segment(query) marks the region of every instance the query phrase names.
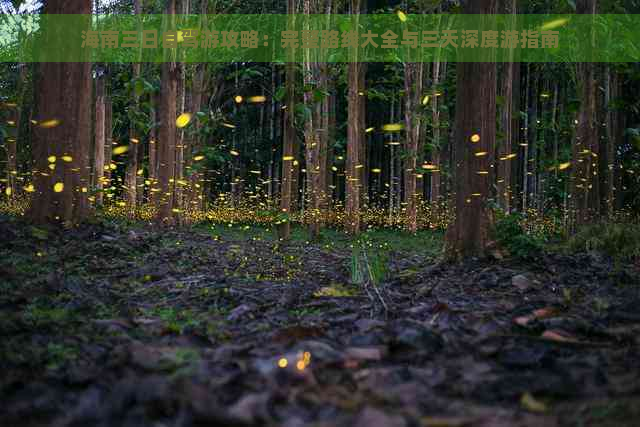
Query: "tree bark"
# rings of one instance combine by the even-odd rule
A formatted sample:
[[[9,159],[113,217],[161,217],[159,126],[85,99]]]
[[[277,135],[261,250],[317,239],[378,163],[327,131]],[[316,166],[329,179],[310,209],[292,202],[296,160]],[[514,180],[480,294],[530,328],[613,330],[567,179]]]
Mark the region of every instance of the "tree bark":
[[[455,134],[456,154],[455,196],[456,216],[448,228],[445,239],[446,256],[453,260],[461,260],[467,257],[483,257],[487,255],[491,245],[490,238],[493,226],[493,215],[488,203],[491,179],[489,155],[477,156],[478,152],[491,153],[495,146],[496,126],[496,62],[458,62],[457,68],[456,130]],[[496,10],[496,0],[466,1],[463,7],[464,14],[494,14]]]
[[[440,100],[443,98],[443,94],[438,92],[438,87],[441,81],[442,72],[447,63],[437,60],[433,63],[432,80],[433,87],[431,95],[432,123],[432,140],[431,163],[436,169],[440,169],[440,161],[442,145],[440,126],[441,126],[439,106],[441,104]],[[440,172],[430,172],[430,201],[433,203],[438,203],[441,196],[441,176]]]
[[[361,162],[360,154],[362,129],[361,128],[361,109],[359,96],[361,79],[361,68],[363,64],[359,62],[358,48],[352,48],[350,60],[348,67],[348,108],[347,131],[347,152],[345,172],[345,228],[351,234],[359,234],[360,224],[360,178],[361,174],[358,169]],[[360,0],[351,0],[351,14],[356,15],[356,28],[358,25],[361,4]]]
[[[498,154],[497,193],[498,204],[506,213],[510,213],[511,203],[511,167],[512,161],[510,155],[513,148],[513,139],[518,130],[514,125],[514,84],[517,64],[513,61],[514,57],[514,50],[510,48],[509,53],[510,61],[504,64],[502,80],[501,93],[503,100],[503,104],[501,114],[501,129],[503,137],[499,144]],[[511,28],[515,28],[515,18],[517,14],[517,0],[509,0],[504,13],[511,13]]]
[[[105,75],[99,75],[96,80],[95,120],[94,150],[93,185],[96,191],[95,206],[102,206],[103,198],[96,195],[102,195],[104,187],[105,163],[105,151],[106,133],[105,120],[106,116],[105,93]]]
[[[35,80],[36,108],[35,118],[38,123],[34,130],[32,140],[32,148],[34,163],[33,174],[35,187],[34,202],[26,215],[35,223],[62,223],[68,226],[82,221],[89,214],[88,201],[89,173],[90,169],[89,154],[91,135],[91,97],[86,95],[91,93],[91,62],[40,63]],[[71,2],[60,0],[50,0],[45,3],[44,14],[91,14],[91,0],[78,0]],[[53,32],[45,35],[50,40],[65,37]],[[82,24],[89,28],[88,16]]]
[[[149,161],[148,169],[149,189],[149,202],[155,205],[157,192],[153,191],[157,184],[158,172],[157,149],[158,145],[157,140],[158,127],[157,129],[157,113],[159,101],[159,97],[156,95],[152,95],[151,100],[152,105],[150,115],[151,128],[148,145]]]
[[[130,120],[129,127],[129,150],[127,154],[127,161],[125,171],[125,189],[126,201],[130,216],[134,216],[137,203],[137,191],[138,193],[137,180],[138,164],[139,152],[142,141],[138,133],[137,124],[134,120]],[[132,64],[132,82],[140,78],[141,64],[137,62]],[[134,89],[132,103],[130,108],[136,113],[139,108],[139,97]],[[137,16],[141,14],[141,4],[142,0],[134,0],[134,12]],[[138,27],[138,31],[142,30]]]
[[[615,207],[615,172],[617,168],[616,154],[618,145],[622,142],[622,132],[624,128],[620,117],[621,115],[616,106],[612,105],[621,95],[620,75],[609,66],[607,74],[607,136],[606,163],[606,194],[605,198],[607,215],[612,218]]]
[[[156,224],[170,226],[175,223],[173,212],[175,168],[176,122],[176,101],[179,70],[176,61],[175,54],[166,48],[164,54],[164,61],[161,65],[161,86],[158,119],[159,119],[159,128],[157,144],[158,177],[157,190],[157,203]],[[175,23],[175,0],[168,0],[166,11],[167,27],[174,28]]]
[[[284,116],[283,154],[282,161],[280,208],[280,212],[286,216],[279,221],[278,230],[278,235],[280,239],[287,240],[290,238],[290,221],[289,216],[291,212],[292,184],[292,175],[294,168],[294,161],[295,127],[294,120],[295,114],[294,110],[295,106],[295,72],[294,53],[293,48],[290,48],[289,56],[289,61],[286,65],[285,86],[286,84],[286,110]],[[292,28],[294,23],[295,4],[295,0],[288,0],[287,10],[290,17],[290,23]]]
[[[593,207],[597,205],[598,201],[594,200],[595,194],[593,190],[594,182],[592,153],[597,153],[598,137],[598,128],[595,123],[596,117],[596,94],[597,86],[595,78],[595,63],[585,62],[576,64],[579,97],[581,101],[580,108],[578,113],[576,135],[572,145],[571,197],[572,230],[587,223],[591,215],[595,214]],[[596,0],[577,0],[577,14],[596,14]],[[593,45],[593,34],[586,34],[584,46],[589,52]]]
[[[7,152],[7,162],[6,169],[7,177],[8,199],[10,206],[17,200],[18,196],[17,175],[18,177],[17,154],[17,147],[21,139],[22,115],[25,110],[24,107],[25,100],[24,91],[27,67],[23,62],[17,65],[18,76],[16,88],[16,106],[11,109],[9,115],[10,122],[12,122],[10,135],[5,141]]]
[[[304,132],[305,140],[306,186],[307,197],[303,197],[303,204],[308,197],[309,232],[312,239],[317,239],[319,235],[321,214],[320,210],[321,182],[320,178],[321,174],[320,158],[321,146],[320,136],[322,131],[320,122],[321,118],[321,103],[315,102],[312,90],[305,90],[304,95],[304,103],[310,113],[305,122]],[[309,89],[313,86],[313,83],[319,81],[319,64],[313,60],[316,53],[307,47],[304,51],[305,60],[304,65],[304,85]],[[307,19],[313,13],[311,4],[311,0],[304,0],[303,8]],[[307,20],[304,28],[310,30]]]
[[[407,218],[407,229],[414,234],[417,230],[417,200],[416,175],[418,148],[420,136],[420,113],[418,110],[420,104],[422,92],[422,63],[409,62],[405,64],[405,108],[406,150],[407,154],[404,167],[405,195]]]

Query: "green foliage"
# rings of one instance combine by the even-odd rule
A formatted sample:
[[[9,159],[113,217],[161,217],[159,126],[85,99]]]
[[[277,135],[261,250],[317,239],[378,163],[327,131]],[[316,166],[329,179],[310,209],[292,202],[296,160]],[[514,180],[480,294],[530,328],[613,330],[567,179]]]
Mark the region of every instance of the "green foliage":
[[[57,369],[69,362],[75,361],[79,356],[77,348],[73,347],[63,344],[50,342],[47,347],[46,357],[47,359],[47,369]]]
[[[389,251],[387,243],[378,243],[372,240],[368,233],[364,233],[353,242],[352,247],[352,254],[350,260],[351,282],[355,284],[363,284],[368,282],[377,287],[381,282],[385,280],[388,274]]]
[[[640,258],[640,224],[610,222],[612,223],[605,223],[590,225],[583,228],[567,242],[567,249],[572,252],[595,251],[603,253],[618,261],[630,261]]]
[[[543,239],[528,233],[522,226],[522,222],[524,218],[522,214],[518,213],[505,214],[505,213],[497,209],[496,216],[495,238],[500,247],[507,249],[510,254],[515,257],[525,259],[532,258],[540,254],[543,249]]]
[[[183,334],[188,329],[196,328],[200,325],[200,321],[194,315],[190,310],[175,311],[175,309],[168,307],[159,307],[151,311],[151,314],[159,317],[166,325],[167,331],[177,334]]]
[[[23,317],[25,321],[36,328],[41,327],[49,326],[52,324],[58,324],[68,322],[71,317],[71,312],[64,308],[55,307],[47,305],[44,301],[39,299],[27,305]]]

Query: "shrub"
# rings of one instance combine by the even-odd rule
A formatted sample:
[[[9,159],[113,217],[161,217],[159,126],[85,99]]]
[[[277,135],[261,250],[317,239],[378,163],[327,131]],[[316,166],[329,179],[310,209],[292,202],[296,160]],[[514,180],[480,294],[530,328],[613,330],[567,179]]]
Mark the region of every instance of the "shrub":
[[[634,223],[610,222],[604,222],[583,227],[578,233],[571,237],[567,243],[567,248],[572,252],[595,251],[608,255],[616,261],[632,261],[640,258],[640,224]]]
[[[522,225],[524,218],[522,214],[518,213],[505,214],[504,212],[498,210],[496,213],[496,220],[495,235],[496,241],[500,247],[506,249],[512,256],[525,259],[537,256],[542,252],[543,248],[544,239],[538,236],[527,233],[525,229]]]

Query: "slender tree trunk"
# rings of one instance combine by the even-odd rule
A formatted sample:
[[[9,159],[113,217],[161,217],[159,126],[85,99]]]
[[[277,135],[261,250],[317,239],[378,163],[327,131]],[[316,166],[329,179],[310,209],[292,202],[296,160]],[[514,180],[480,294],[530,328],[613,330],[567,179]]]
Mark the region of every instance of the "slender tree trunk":
[[[531,64],[527,64],[525,91],[525,107],[526,113],[524,119],[524,132],[523,130],[524,141],[521,145],[523,146],[522,169],[522,211],[524,214],[527,210],[528,191],[529,191],[528,183],[529,161],[529,136],[530,116],[529,112],[530,104],[530,93],[531,89],[530,85],[531,77]]]
[[[103,190],[105,190],[111,186],[111,182],[112,168],[111,170],[112,159],[113,137],[112,138],[113,128],[113,121],[112,102],[110,96],[105,96],[105,134],[104,157],[104,165]],[[96,193],[96,205],[103,205],[104,191]]]
[[[334,194],[334,188],[338,185],[332,166],[335,160],[334,152],[334,148],[336,137],[336,93],[335,82],[333,78],[330,78],[328,82],[328,93],[327,106],[328,116],[326,120],[327,122],[327,142],[326,179],[327,183],[326,187],[327,199],[327,206],[329,207],[333,204]]]
[[[20,105],[18,105],[10,111],[9,116],[10,133],[4,142],[6,147],[7,153],[6,178],[7,180],[7,195],[9,200],[9,204],[13,204],[16,199],[17,193],[17,146],[19,139],[20,116],[21,114]]]
[[[612,217],[615,209],[615,170],[617,169],[616,154],[618,145],[621,143],[621,132],[623,128],[620,118],[620,113],[617,108],[611,105],[611,102],[617,100],[620,96],[620,76],[616,71],[612,71],[609,65],[607,76],[607,92],[608,96],[607,103],[607,138],[606,161],[606,195],[605,197],[608,217]]]
[[[496,62],[485,63],[477,62],[459,62],[457,75],[456,126],[455,138],[456,150],[456,170],[455,183],[456,217],[447,230],[445,243],[448,259],[460,260],[469,257],[485,257],[491,245],[490,238],[493,225],[493,216],[488,201],[490,193],[490,155],[476,156],[478,152],[490,153],[495,147],[496,125]],[[494,14],[496,10],[496,0],[479,0],[471,2],[465,2],[462,12],[472,14]]]
[[[361,135],[363,131],[361,127],[362,122],[360,117],[361,111],[359,95],[361,82],[360,75],[363,64],[359,62],[358,48],[352,48],[350,62],[348,66],[348,108],[347,131],[347,154],[345,172],[345,229],[352,234],[358,234],[360,227],[360,187],[359,183],[361,175],[358,170],[360,162]],[[360,0],[351,0],[351,13],[356,15],[356,28],[358,24],[361,6]]]
[[[161,86],[158,119],[159,119],[159,128],[157,144],[158,178],[157,191],[158,189],[156,221],[157,225],[171,225],[175,223],[172,210],[174,198],[173,183],[175,179],[175,156],[176,134],[176,101],[179,72],[175,57],[175,53],[166,48],[164,54],[164,61],[161,65]],[[175,0],[168,0],[166,11],[167,26],[172,29],[175,24]]]
[[[393,137],[389,135],[387,143],[389,147],[389,179],[388,188],[389,186],[388,195],[388,225],[393,225],[393,219],[395,208],[396,189],[395,146],[390,144],[393,142]],[[390,115],[390,123],[395,123],[395,96],[392,96],[389,113]]]
[[[321,194],[320,181],[321,169],[320,162],[320,135],[322,131],[320,127],[321,104],[314,102],[312,91],[304,91],[304,101],[305,105],[311,113],[305,122],[304,132],[305,136],[306,189],[306,197],[303,196],[303,207],[307,197],[309,201],[309,232],[312,239],[317,239],[320,231],[320,220],[321,216],[320,207],[320,192]],[[307,48],[304,51],[305,58],[304,65],[304,82],[305,86],[311,86],[319,80],[319,66],[317,62],[313,61],[314,57],[311,49]],[[310,17],[312,11],[311,0],[305,0],[303,6],[306,17]],[[308,20],[304,27],[310,31]]]
[[[270,203],[273,199],[274,195],[274,170],[276,147],[275,139],[276,119],[276,101],[274,95],[276,92],[276,84],[277,70],[276,66],[273,62],[270,67],[271,69],[271,84],[270,89],[271,97],[268,117],[269,125],[270,157],[268,171],[267,196]]]
[[[499,143],[498,156],[498,160],[497,199],[500,207],[506,212],[510,212],[511,188],[511,159],[510,155],[513,148],[513,139],[518,130],[513,126],[514,98],[514,86],[517,64],[513,61],[515,53],[513,49],[509,49],[509,56],[511,61],[504,64],[503,68],[502,87],[501,85],[502,92],[503,104],[501,114],[501,127],[503,138]],[[505,5],[505,13],[511,13],[511,28],[515,29],[515,23],[517,12],[517,0],[509,0]]]
[[[432,75],[433,83],[433,88],[431,94],[432,124],[432,142],[433,146],[431,154],[431,163],[436,170],[440,168],[440,155],[442,146],[440,124],[440,101],[443,97],[443,93],[437,92],[441,81],[441,72],[443,67],[447,65],[441,61],[435,61],[433,65],[433,71]],[[430,172],[430,199],[432,203],[437,203],[441,195],[441,181],[439,172]]]
[[[352,234],[358,234],[360,226],[360,184],[359,186],[360,175],[358,166],[360,163],[360,148],[361,144],[360,135],[360,121],[359,116],[360,112],[358,96],[359,68],[362,64],[356,62],[348,63],[348,112],[347,135],[347,151],[345,173],[346,214],[345,223],[347,231]]]
[[[32,139],[32,149],[34,161],[33,177],[36,194],[34,198],[37,202],[32,204],[27,215],[34,223],[56,223],[73,224],[81,221],[89,214],[88,195],[90,162],[89,157],[91,134],[91,95],[91,66],[91,62],[73,63],[45,63],[40,64],[35,78],[36,110],[35,118],[39,125],[35,127]],[[91,15],[91,0],[78,0],[71,2],[60,0],[49,0],[44,7],[44,14],[74,14]],[[52,32],[46,35],[48,40],[60,39],[63,35]],[[89,19],[85,18],[86,28],[89,28]],[[56,160],[52,163],[53,155]]]
[[[199,169],[194,169],[193,156],[200,152],[202,144],[199,134],[200,128],[200,123],[198,119],[194,124],[194,134],[185,139],[185,150],[189,154],[185,161],[186,168],[190,170],[188,208],[197,211],[202,211],[203,206],[202,199],[202,174]],[[204,96],[204,79],[206,68],[206,64],[196,64],[192,82],[192,93],[190,97],[192,105],[190,106],[190,110],[194,115],[200,111],[202,107]]]
[[[150,116],[151,128],[148,145],[149,149],[149,154],[148,177],[150,185],[149,198],[149,202],[155,205],[157,192],[153,191],[157,186],[158,171],[157,152],[158,143],[157,142],[157,136],[158,130],[156,125],[157,123],[157,114],[159,98],[157,95],[152,95],[151,99],[152,105]]]
[[[577,63],[576,67],[579,95],[581,102],[580,109],[578,113],[576,134],[572,147],[572,154],[573,160],[571,180],[572,189],[571,195],[572,230],[587,223],[590,217],[589,206],[596,206],[593,202],[593,192],[592,153],[597,150],[598,136],[596,123],[596,93],[597,85],[595,79],[595,64],[587,62],[588,63]],[[579,0],[576,2],[578,14],[596,14],[596,0]],[[593,34],[586,34],[584,43],[586,48],[590,51],[593,45]]]
[[[105,75],[100,75],[96,80],[95,122],[94,154],[93,181],[93,186],[96,190],[97,194],[101,195],[104,188],[105,162],[106,125],[105,120],[106,116],[105,93]],[[103,199],[96,196],[96,206],[101,206]]]
[[[555,82],[554,85],[553,104],[552,113],[552,120],[553,142],[553,154],[554,176],[557,181],[558,175],[558,170],[557,166],[559,161],[559,135],[560,127],[558,121],[558,107],[559,86],[558,82]]]
[[[127,161],[125,171],[125,190],[126,200],[130,216],[134,216],[138,198],[137,195],[138,190],[137,183],[137,179],[139,152],[141,149],[142,139],[138,132],[136,121],[130,121],[129,126],[129,150],[127,154]],[[132,79],[136,80],[140,78],[141,68],[141,62],[132,63]],[[139,96],[134,89],[131,108],[136,112],[139,108]],[[142,0],[134,0],[134,12],[137,16],[141,14]]]
[[[17,158],[17,147],[21,140],[22,115],[24,111],[24,102],[25,104],[24,89],[27,69],[24,63],[17,64],[18,72],[18,78],[16,92],[17,92],[16,101],[16,106],[10,110],[9,122],[12,123],[10,135],[5,141],[7,152],[7,164],[6,168],[7,174],[7,193],[10,205],[14,203],[18,197],[17,177],[18,173]]]
[[[407,229],[414,234],[417,230],[417,198],[416,175],[418,148],[420,136],[420,113],[418,110],[420,104],[422,92],[422,63],[409,62],[405,64],[405,94],[406,98],[405,107],[406,149],[407,153],[404,167],[405,195],[407,218]]]
[[[358,67],[358,95],[357,99],[359,112],[358,114],[359,126],[359,151],[358,158],[359,162],[358,166],[358,179],[357,184],[359,187],[360,202],[359,206],[361,211],[365,211],[369,200],[368,193],[369,184],[368,182],[369,172],[368,150],[366,142],[367,136],[364,131],[366,128],[366,97],[364,92],[366,85],[366,75],[367,63],[360,63]]]
[[[140,137],[138,134],[136,127],[136,123],[132,121],[129,126],[129,150],[127,154],[127,161],[125,171],[125,176],[126,200],[130,215],[134,214],[137,201],[136,175],[138,168],[138,154],[140,143]],[[132,66],[134,79],[140,78],[140,64],[135,62]],[[139,103],[139,98],[134,92],[131,108],[137,111]]]
[[[294,168],[294,148],[296,136],[295,135],[294,113],[295,103],[295,72],[294,53],[293,48],[290,48],[289,55],[289,61],[286,65],[286,74],[285,78],[286,92],[286,110],[284,116],[284,129],[283,146],[281,191],[280,204],[280,211],[287,216],[281,220],[278,229],[278,234],[280,239],[288,240],[290,237],[290,222],[288,217],[291,212],[292,184],[292,175]],[[294,26],[295,20],[294,16],[295,12],[295,0],[288,0],[287,12],[290,15],[289,22],[292,29]]]

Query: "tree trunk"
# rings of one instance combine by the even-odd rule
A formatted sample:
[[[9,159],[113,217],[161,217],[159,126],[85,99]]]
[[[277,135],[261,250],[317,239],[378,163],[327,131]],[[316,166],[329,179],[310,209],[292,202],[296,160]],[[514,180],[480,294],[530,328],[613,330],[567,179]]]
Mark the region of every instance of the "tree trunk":
[[[89,213],[88,202],[89,172],[90,168],[89,155],[91,135],[91,97],[86,95],[91,93],[91,63],[45,63],[40,64],[35,80],[36,108],[35,118],[38,123],[34,130],[32,140],[32,148],[34,163],[33,173],[35,190],[34,201],[27,215],[35,223],[62,223],[69,225],[82,221]],[[44,14],[91,14],[91,0],[78,0],[71,2],[60,0],[52,0],[45,3]],[[53,32],[45,35],[49,40],[61,38],[61,34]],[[84,24],[89,28],[89,19],[85,18]],[[55,155],[55,163],[50,161]]]
[[[327,207],[331,206],[335,195],[334,190],[337,185],[337,181],[335,179],[335,174],[332,167],[335,158],[334,153],[334,148],[336,137],[336,93],[335,82],[333,78],[329,78],[328,84],[327,115],[326,121],[327,125],[327,140],[326,144],[327,148],[326,171],[326,199]]]
[[[127,161],[125,171],[125,181],[126,201],[130,216],[135,215],[135,210],[137,202],[137,182],[138,162],[140,146],[142,142],[138,132],[136,121],[130,121],[129,126],[129,150],[127,154]],[[140,62],[132,63],[132,80],[134,81],[140,78],[141,66]],[[133,97],[131,109],[137,112],[139,108],[139,97],[135,90],[133,90]],[[141,14],[141,0],[134,0],[134,12],[137,16]],[[137,31],[141,31],[140,27]]]
[[[607,76],[607,92],[608,96],[607,101],[607,138],[606,161],[606,194],[605,198],[608,216],[612,217],[615,207],[615,170],[617,169],[616,154],[618,145],[622,142],[622,132],[624,128],[620,119],[620,112],[611,103],[619,98],[621,94],[620,76],[616,71],[612,71],[609,65]]]
[[[16,106],[12,108],[9,114],[9,121],[12,122],[10,135],[5,141],[7,152],[7,164],[6,168],[7,174],[7,194],[10,206],[18,199],[17,175],[18,177],[17,154],[17,147],[21,139],[22,115],[24,111],[24,106],[25,100],[24,91],[27,67],[24,63],[17,64],[18,72],[18,79],[16,87]]]
[[[498,163],[497,196],[498,204],[506,213],[510,213],[511,189],[511,159],[510,155],[513,148],[513,139],[518,130],[514,125],[513,115],[514,109],[514,84],[517,64],[513,62],[514,56],[514,49],[509,49],[509,55],[510,61],[504,64],[504,70],[502,78],[501,95],[503,99],[503,104],[501,114],[501,129],[503,137],[499,144],[498,155]],[[511,18],[510,22],[511,28],[515,29],[515,22],[517,11],[517,0],[510,0],[506,6],[504,13],[511,13]]]
[[[159,99],[158,95],[152,95],[151,100],[152,105],[150,113],[151,130],[150,133],[148,146],[149,152],[148,179],[150,184],[149,199],[149,203],[150,203],[155,205],[157,192],[152,190],[157,186],[158,171],[157,152],[158,143],[157,142],[157,137],[158,129],[156,125],[157,123],[157,114]]]
[[[587,223],[591,213],[589,208],[597,205],[594,201],[592,163],[593,165],[592,153],[597,152],[598,136],[598,128],[595,123],[596,107],[596,93],[597,85],[595,79],[595,64],[587,62],[576,64],[579,97],[581,101],[577,119],[576,135],[572,147],[572,156],[573,160],[571,180],[572,189],[571,194],[572,230]],[[577,5],[577,14],[596,14],[596,0],[578,0]],[[593,44],[593,34],[586,34],[584,43],[587,50],[591,51]]]
[[[106,116],[105,93],[105,75],[99,75],[96,80],[95,122],[94,153],[93,182],[93,186],[100,196],[104,188],[105,162],[105,149],[106,133],[105,120]],[[95,196],[95,206],[101,206],[104,198]]]
[[[292,175],[294,168],[294,158],[295,130],[294,118],[295,114],[294,110],[295,106],[295,72],[294,53],[293,48],[290,48],[289,55],[289,61],[286,65],[286,109],[284,117],[283,155],[282,160],[280,211],[286,216],[279,221],[278,234],[280,239],[288,240],[290,237],[290,221],[289,216],[291,212],[292,184]],[[288,4],[287,9],[291,26],[293,28],[295,20],[295,0],[288,0]]]
[[[488,202],[490,190],[490,155],[477,156],[479,152],[491,153],[495,146],[496,126],[496,62],[458,62],[457,69],[456,130],[455,134],[456,154],[455,196],[456,217],[447,230],[445,242],[448,259],[459,260],[469,257],[485,257],[490,247],[490,237],[493,225],[493,216]],[[479,0],[471,2],[466,2],[463,7],[464,13],[475,14],[494,14],[496,10],[496,0]]]
[[[157,144],[158,178],[157,191],[158,189],[156,221],[157,225],[173,225],[175,221],[173,217],[173,202],[174,198],[173,185],[175,178],[176,115],[176,100],[179,71],[174,55],[169,49],[165,49],[164,56],[164,61],[161,65],[161,86],[158,118],[159,122],[159,128]],[[175,28],[175,0],[168,0],[166,10],[167,28]]]
[[[306,186],[306,197],[302,198],[304,205],[305,199],[309,200],[309,211],[308,215],[309,219],[309,232],[312,239],[317,239],[320,231],[320,195],[321,191],[320,184],[320,177],[321,173],[320,168],[320,134],[322,131],[320,127],[321,104],[314,102],[312,90],[305,90],[304,95],[304,101],[306,108],[311,112],[305,122],[304,132],[305,140]],[[316,53],[307,47],[304,51],[305,60],[304,63],[304,83],[305,87],[310,86],[319,79],[319,64],[313,60]],[[312,11],[311,4],[311,0],[305,0],[303,7],[306,17],[310,17]],[[307,22],[305,25],[306,29],[310,29]]]
[[[431,95],[432,123],[432,140],[431,163],[436,169],[440,169],[440,161],[442,144],[440,126],[440,115],[439,106],[443,98],[443,94],[437,91],[440,84],[443,69],[447,64],[437,60],[433,63],[432,82],[433,87]],[[440,172],[430,172],[430,201],[433,203],[438,203],[441,196],[441,188]]]
[[[364,92],[366,85],[366,75],[367,63],[360,63],[358,69],[358,95],[357,99],[359,112],[358,114],[359,124],[359,148],[358,161],[359,159],[358,170],[359,174],[357,184],[359,187],[360,202],[359,206],[361,211],[365,210],[368,204],[369,199],[368,194],[369,163],[368,154],[368,148],[366,142],[367,136],[364,131],[366,128],[366,97]]]
[[[104,167],[103,190],[105,190],[111,186],[111,178],[112,172],[111,168],[112,160],[113,136],[112,134],[113,130],[113,119],[112,102],[110,97],[105,95],[105,135],[104,158]],[[104,192],[105,191],[96,193],[96,205],[103,205]]]
[[[198,134],[200,129],[200,122],[196,119],[193,132],[196,133],[185,140],[185,148],[189,154],[185,161],[186,167],[190,172],[189,180],[190,184],[189,189],[188,208],[195,211],[202,211],[203,206],[202,183],[202,173],[198,170],[193,168],[193,156],[197,154],[201,149],[201,139]],[[190,107],[191,113],[195,115],[201,110],[204,96],[204,79],[206,68],[206,64],[197,64],[194,71],[192,86],[192,93],[190,97],[192,105]]]
[[[405,105],[406,149],[407,154],[404,167],[405,195],[407,218],[407,229],[414,234],[417,230],[417,198],[416,175],[418,148],[420,136],[420,113],[418,110],[420,104],[422,92],[422,63],[409,62],[405,64],[405,91],[406,101]]]
[[[347,154],[345,172],[345,229],[352,234],[358,234],[360,227],[360,178],[359,165],[361,161],[360,154],[362,129],[361,128],[361,109],[359,96],[361,79],[361,68],[363,64],[359,62],[358,48],[352,48],[350,60],[348,67],[348,108],[347,131]],[[356,15],[355,24],[357,29],[361,7],[360,0],[351,0],[351,14]]]
[[[529,191],[528,182],[528,169],[529,161],[528,157],[529,147],[529,139],[530,131],[529,133],[530,119],[529,110],[530,98],[531,64],[528,63],[526,71],[525,92],[525,99],[524,106],[525,110],[524,125],[524,129],[523,133],[524,141],[521,145],[523,146],[522,167],[522,212],[525,213],[527,209],[528,191]]]

